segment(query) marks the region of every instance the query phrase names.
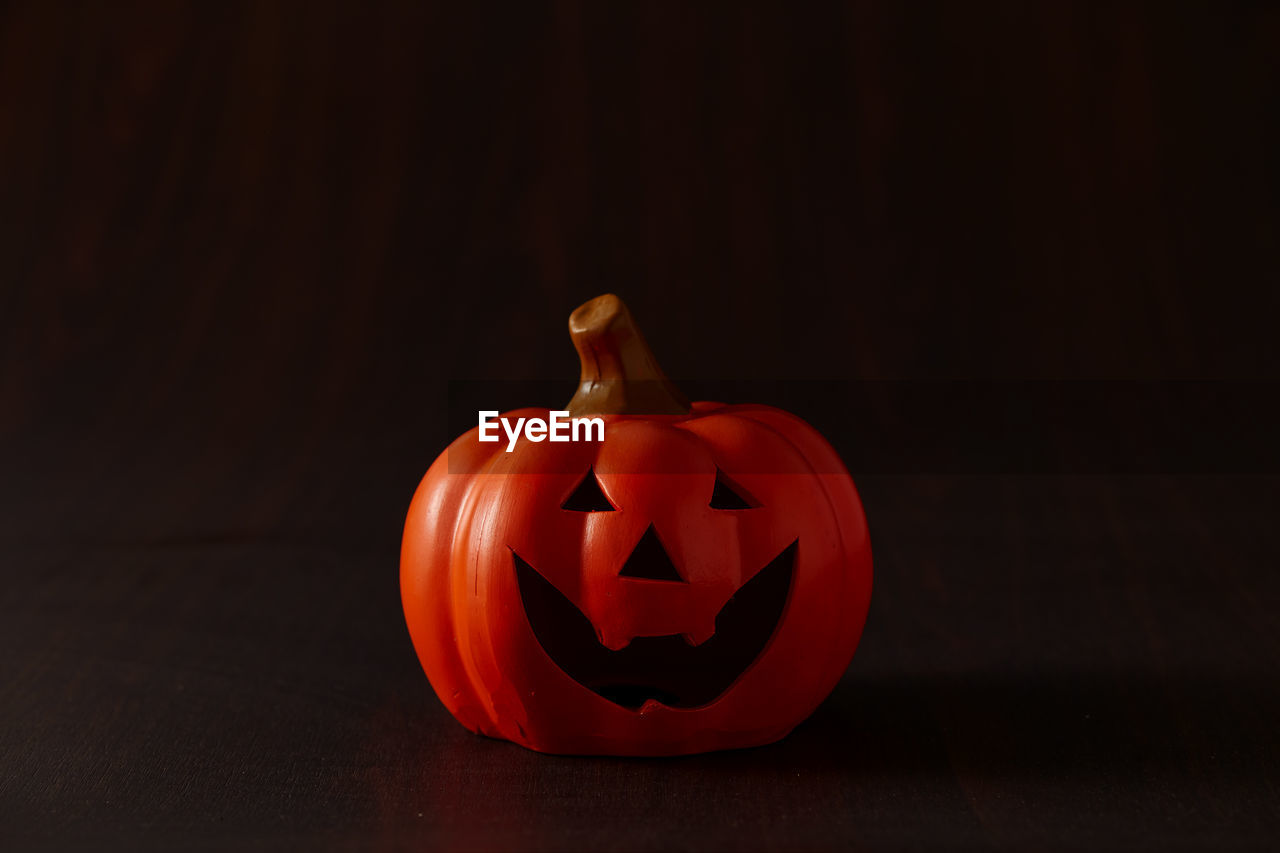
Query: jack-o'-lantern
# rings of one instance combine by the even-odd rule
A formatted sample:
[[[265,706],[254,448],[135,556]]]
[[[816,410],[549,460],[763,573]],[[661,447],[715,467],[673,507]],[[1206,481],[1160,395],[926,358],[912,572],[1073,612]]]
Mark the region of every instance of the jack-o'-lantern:
[[[401,590],[408,628],[424,669],[441,701],[465,727],[546,753],[668,755],[765,744],[779,739],[810,714],[834,687],[854,654],[865,620],[871,591],[871,554],[864,513],[852,480],[829,443],[799,418],[769,406],[688,403],[661,372],[625,306],[612,294],[588,302],[570,316],[570,331],[582,361],[581,385],[566,410],[575,418],[600,417],[604,440],[556,442],[520,438],[508,452],[506,441],[483,442],[475,428],[452,443],[428,470],[411,503],[401,550]],[[549,417],[546,409],[527,409],[503,417]]]

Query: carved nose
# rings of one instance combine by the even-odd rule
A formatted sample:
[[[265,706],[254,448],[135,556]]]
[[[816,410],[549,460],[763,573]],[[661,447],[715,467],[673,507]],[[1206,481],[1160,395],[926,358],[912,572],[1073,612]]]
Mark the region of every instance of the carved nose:
[[[688,583],[677,570],[651,524],[638,542],[619,573],[619,577],[626,577],[671,582]]]

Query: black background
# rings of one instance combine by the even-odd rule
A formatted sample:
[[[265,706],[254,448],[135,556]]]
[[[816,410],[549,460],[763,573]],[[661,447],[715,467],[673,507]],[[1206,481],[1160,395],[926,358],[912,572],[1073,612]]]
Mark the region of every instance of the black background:
[[[1277,181],[1280,9],[1256,3],[457,4],[26,4],[0,6],[0,834],[13,849],[267,848],[666,849],[1265,847],[1280,831],[1280,634],[1276,456],[1252,457],[1276,422]],[[416,663],[398,606],[398,548],[403,515],[418,478],[449,439],[448,380],[560,380],[562,397],[493,403],[559,405],[571,394],[577,365],[563,325],[572,307],[605,290],[624,295],[670,374],[712,389],[794,387],[858,477],[876,549],[876,588],[863,644],[842,685],[808,723],[775,747],[679,760],[549,758],[465,733],[439,705]],[[1131,388],[1179,389],[1197,379],[1191,399],[1123,415],[1126,439],[1086,464],[1058,446]],[[968,389],[1009,405],[1051,379],[1094,401],[1062,422],[1025,417],[993,443]],[[1179,433],[1190,445],[1129,466],[1127,448],[1211,411],[1224,393],[1234,414]],[[857,423],[860,388],[888,388],[876,427]],[[932,456],[876,444],[907,422]]]

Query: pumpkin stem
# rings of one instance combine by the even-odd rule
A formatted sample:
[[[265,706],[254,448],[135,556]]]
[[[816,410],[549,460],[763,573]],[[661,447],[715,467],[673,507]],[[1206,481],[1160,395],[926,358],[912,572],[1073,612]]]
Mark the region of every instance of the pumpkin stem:
[[[622,300],[614,294],[605,294],[589,301],[575,310],[569,317],[570,334],[581,361],[580,386],[566,408],[572,417],[606,414],[689,414],[690,403],[665,376]]]

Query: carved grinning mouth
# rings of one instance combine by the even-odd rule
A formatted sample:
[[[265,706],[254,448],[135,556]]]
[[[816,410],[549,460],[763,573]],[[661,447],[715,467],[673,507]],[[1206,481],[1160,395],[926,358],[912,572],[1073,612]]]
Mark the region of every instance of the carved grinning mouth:
[[[638,711],[650,699],[671,707],[688,708],[706,705],[722,695],[762,652],[777,628],[789,596],[797,546],[797,539],[737,590],[716,616],[714,636],[695,647],[680,634],[635,638],[625,647],[614,652],[600,643],[590,619],[528,562],[512,551],[519,588],[528,621],[539,644],[558,667],[577,682],[617,705]],[[646,578],[650,568],[632,565],[642,558],[639,545],[620,574]]]

